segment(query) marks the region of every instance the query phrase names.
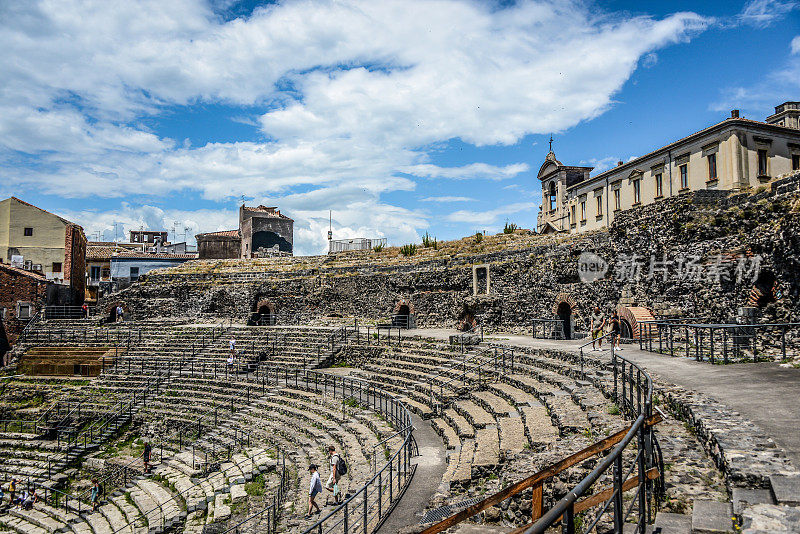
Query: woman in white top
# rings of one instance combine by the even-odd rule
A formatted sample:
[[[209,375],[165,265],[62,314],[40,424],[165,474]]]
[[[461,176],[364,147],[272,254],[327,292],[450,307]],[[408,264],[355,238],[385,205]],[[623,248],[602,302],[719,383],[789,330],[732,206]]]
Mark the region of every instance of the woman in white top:
[[[316,508],[316,512],[317,514],[321,512],[320,508],[315,501],[316,495],[320,493],[323,488],[320,476],[317,470],[317,465],[311,464],[309,467],[309,472],[311,473],[311,477],[309,491],[309,505],[308,512],[305,518],[308,519],[312,516],[312,509]]]

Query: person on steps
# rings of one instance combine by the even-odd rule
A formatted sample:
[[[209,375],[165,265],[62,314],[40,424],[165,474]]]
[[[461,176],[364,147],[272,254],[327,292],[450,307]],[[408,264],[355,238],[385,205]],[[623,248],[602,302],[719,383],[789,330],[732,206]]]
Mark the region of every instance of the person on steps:
[[[598,307],[595,307],[590,318],[591,322],[590,327],[592,338],[592,342],[593,350],[598,350],[597,343],[601,351],[602,347],[602,340],[603,328],[605,324],[604,318]]]
[[[99,503],[100,489],[99,482],[97,478],[93,478],[92,483],[91,494],[90,499],[93,511],[96,511]]]
[[[142,454],[144,466],[144,473],[150,473],[151,468],[150,465],[151,460],[152,448],[148,440],[144,445],[144,449]]]
[[[17,487],[17,482],[15,478],[12,478],[10,482],[8,487],[9,499],[10,504],[13,505],[15,502],[15,495],[17,490],[16,485]]]
[[[311,478],[309,490],[309,504],[308,511],[305,517],[307,519],[311,518],[313,509],[317,509],[314,513],[318,514],[322,511],[315,501],[315,497],[321,492],[323,488],[320,476],[317,470],[317,465],[312,463],[309,467],[309,471],[311,474]]]
[[[338,471],[338,467],[340,456],[337,454],[334,446],[330,445],[328,449],[329,460],[329,464],[331,468],[331,472],[326,484],[326,488],[333,493],[335,504],[339,504],[341,498],[338,483],[341,477],[340,473]]]

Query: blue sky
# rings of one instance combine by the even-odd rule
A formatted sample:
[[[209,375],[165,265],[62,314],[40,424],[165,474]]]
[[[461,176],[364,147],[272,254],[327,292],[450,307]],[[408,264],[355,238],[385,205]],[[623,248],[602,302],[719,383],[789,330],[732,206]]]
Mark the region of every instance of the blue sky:
[[[83,224],[90,238],[112,239],[139,227],[178,229],[179,236],[236,227],[238,203],[276,205],[295,220],[295,253],[313,254],[325,251],[329,208],[333,213],[335,238],[385,236],[395,245],[418,241],[425,232],[445,240],[480,231],[497,232],[507,220],[528,228],[535,227],[540,185],[535,177],[553,133],[557,158],[568,164],[594,165],[599,171],[719,121],[738,107],[746,117],[762,120],[783,100],[800,100],[800,2],[764,0],[740,2],[583,2],[571,0],[502,2],[387,0],[240,2],[233,0],[145,0],[138,2],[83,1],[0,3],[0,198],[14,195]]]

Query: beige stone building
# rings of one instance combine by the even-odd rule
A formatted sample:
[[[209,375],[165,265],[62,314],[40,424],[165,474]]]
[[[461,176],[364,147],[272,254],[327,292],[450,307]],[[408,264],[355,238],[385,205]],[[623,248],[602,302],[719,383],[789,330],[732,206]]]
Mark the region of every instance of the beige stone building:
[[[19,262],[18,266],[24,269],[41,273],[46,279],[71,289],[71,296],[58,299],[62,303],[78,304],[83,302],[85,286],[85,255],[87,242],[82,227],[54,214],[14,197],[0,201],[0,260],[6,263]]]
[[[775,108],[775,113],[762,122],[739,117],[738,109],[733,111],[730,118],[628,162],[619,162],[616,167],[591,177],[591,167],[564,166],[551,150],[537,174],[542,184],[542,201],[537,227],[539,232],[580,232],[609,226],[618,212],[668,197],[702,189],[741,190],[767,185],[774,178],[800,168],[800,102],[787,102]]]

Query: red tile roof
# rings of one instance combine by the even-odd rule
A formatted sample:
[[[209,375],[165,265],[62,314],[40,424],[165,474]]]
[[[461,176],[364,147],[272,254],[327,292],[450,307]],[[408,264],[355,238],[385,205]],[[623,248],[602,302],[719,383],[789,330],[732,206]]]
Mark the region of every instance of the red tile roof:
[[[238,229],[234,230],[227,230],[212,232],[197,234],[196,238],[197,237],[215,236],[226,237],[240,237],[240,233]]]
[[[41,273],[18,268],[19,267],[14,267],[9,264],[0,263],[0,269],[5,270],[17,275],[27,276],[35,279],[38,281],[47,281],[45,276]]]

